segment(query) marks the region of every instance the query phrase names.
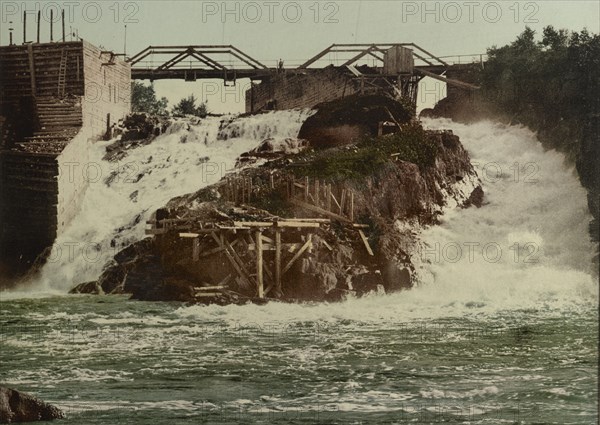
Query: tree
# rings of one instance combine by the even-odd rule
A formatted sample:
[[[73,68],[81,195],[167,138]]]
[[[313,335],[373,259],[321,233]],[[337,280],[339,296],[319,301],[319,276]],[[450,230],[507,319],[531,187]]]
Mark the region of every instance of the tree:
[[[194,115],[200,117],[205,117],[207,114],[207,108],[205,103],[200,103],[197,107],[196,104],[197,98],[192,94],[186,98],[181,99],[178,104],[174,106],[172,112],[177,115]]]
[[[144,112],[157,115],[168,115],[167,106],[169,101],[164,97],[157,101],[155,89],[153,84],[146,85],[137,81],[132,81],[132,87],[131,100],[133,112]]]

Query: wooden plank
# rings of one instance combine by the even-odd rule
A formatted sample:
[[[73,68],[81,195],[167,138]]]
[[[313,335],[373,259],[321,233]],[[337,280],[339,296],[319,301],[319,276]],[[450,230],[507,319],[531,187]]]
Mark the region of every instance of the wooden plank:
[[[234,226],[237,227],[269,227],[273,226],[274,222],[242,222],[234,221]]]
[[[179,237],[184,238],[197,238],[201,235],[197,233],[187,233],[183,232],[185,233],[179,233]]]
[[[293,220],[291,221],[306,222],[319,223],[326,224],[331,223],[331,219],[323,218],[295,218],[290,220]]]
[[[279,221],[277,222],[276,223],[276,227],[283,228],[316,228],[320,227],[320,223],[316,222],[298,221]]]
[[[227,287],[222,285],[217,285],[215,286],[197,287],[194,289],[197,291],[211,291],[218,290],[227,289]]]
[[[195,297],[215,297],[223,295],[222,293],[218,292],[211,293],[209,292],[197,292],[196,294],[195,292]]]
[[[300,250],[296,252],[296,253],[284,268],[282,272],[282,275],[286,273],[293,265],[294,263],[308,248],[312,246],[312,234],[309,234],[307,240]]]
[[[351,223],[352,221],[347,218],[329,211],[327,211],[321,208],[316,206],[296,199],[291,199],[291,203],[303,208],[329,217],[334,220],[339,221],[346,223]]]
[[[358,230],[358,232],[366,248],[369,255],[374,256],[374,254],[364,233],[362,230]]]
[[[262,230],[257,230],[255,238],[256,246],[256,264],[257,286],[257,293],[259,298],[264,298],[264,292],[263,269],[263,265],[262,234]]]

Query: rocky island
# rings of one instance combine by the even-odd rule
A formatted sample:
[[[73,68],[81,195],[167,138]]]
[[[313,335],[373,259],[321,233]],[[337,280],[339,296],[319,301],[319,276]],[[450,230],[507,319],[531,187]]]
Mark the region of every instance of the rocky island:
[[[153,235],[119,252],[97,281],[84,283],[73,289],[73,293],[131,294],[133,299],[227,304],[265,301],[271,299],[286,301],[336,301],[373,292],[392,292],[412,287],[416,280],[415,274],[420,262],[418,234],[421,227],[435,225],[445,208],[480,206],[483,198],[480,182],[458,137],[447,131],[430,131],[423,129],[410,108],[386,96],[356,96],[318,105],[317,112],[306,120],[297,139],[288,139],[281,145],[267,139],[255,149],[239,157],[237,169],[217,183],[190,194],[175,198],[153,215],[148,232]],[[144,131],[146,144],[160,131]],[[119,157],[112,145],[110,154]]]

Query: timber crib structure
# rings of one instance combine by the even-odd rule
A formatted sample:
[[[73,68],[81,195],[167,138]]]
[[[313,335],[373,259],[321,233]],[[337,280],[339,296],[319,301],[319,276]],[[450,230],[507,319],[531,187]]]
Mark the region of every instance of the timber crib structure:
[[[368,225],[354,222],[354,192],[343,189],[336,195],[331,184],[307,177],[297,178],[290,174],[271,175],[266,185],[268,189],[286,194],[289,203],[319,216],[315,218],[282,218],[276,217],[263,221],[201,222],[191,218],[149,220],[150,228],[145,230],[147,235],[163,235],[171,233],[192,241],[192,261],[197,263],[200,259],[223,253],[235,272],[215,286],[197,288],[196,298],[215,297],[228,288],[227,284],[235,277],[239,286],[255,289],[255,296],[259,298],[279,298],[283,293],[282,279],[302,256],[313,251],[313,234],[326,225],[337,222],[358,233],[368,255],[373,256],[373,251],[364,232],[368,229]],[[230,176],[218,188],[221,199],[239,206],[246,206],[264,194],[265,184],[250,177]],[[254,253],[254,261],[248,261],[247,253]],[[333,248],[321,239],[321,241],[330,252]]]
[[[40,42],[40,19],[38,15],[38,33],[36,41],[28,41],[24,26],[24,44],[0,46],[0,267],[10,265],[8,274],[24,272],[56,240],[77,213],[88,184],[86,169],[89,165],[88,152],[92,142],[102,136],[111,122],[115,122],[130,113],[131,66],[113,53],[99,48],[84,40],[66,41],[64,32],[61,41]]]

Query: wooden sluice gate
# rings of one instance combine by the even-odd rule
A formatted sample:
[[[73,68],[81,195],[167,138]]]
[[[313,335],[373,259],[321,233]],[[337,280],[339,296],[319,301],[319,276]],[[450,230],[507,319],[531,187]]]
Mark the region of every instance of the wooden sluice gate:
[[[147,221],[152,227],[145,232],[150,235],[176,234],[178,238],[191,239],[191,260],[196,263],[212,255],[224,255],[232,269],[230,274],[218,284],[196,288],[196,298],[215,297],[228,289],[228,284],[234,279],[239,287],[252,289],[257,298],[279,298],[283,293],[283,280],[294,264],[313,250],[315,233],[336,221],[351,231],[357,232],[369,255],[375,255],[364,232],[370,226],[354,222],[354,193],[350,190],[342,190],[335,195],[331,184],[306,177],[299,180],[289,175],[272,176],[266,184],[270,190],[279,190],[285,193],[290,204],[320,216],[312,218],[285,218],[273,217],[259,221],[203,221],[193,218],[171,218]],[[260,195],[260,191],[265,185],[257,184],[249,177],[236,176],[229,178],[218,188],[223,200],[239,205],[245,205]],[[334,250],[323,238],[318,239],[329,251]]]

